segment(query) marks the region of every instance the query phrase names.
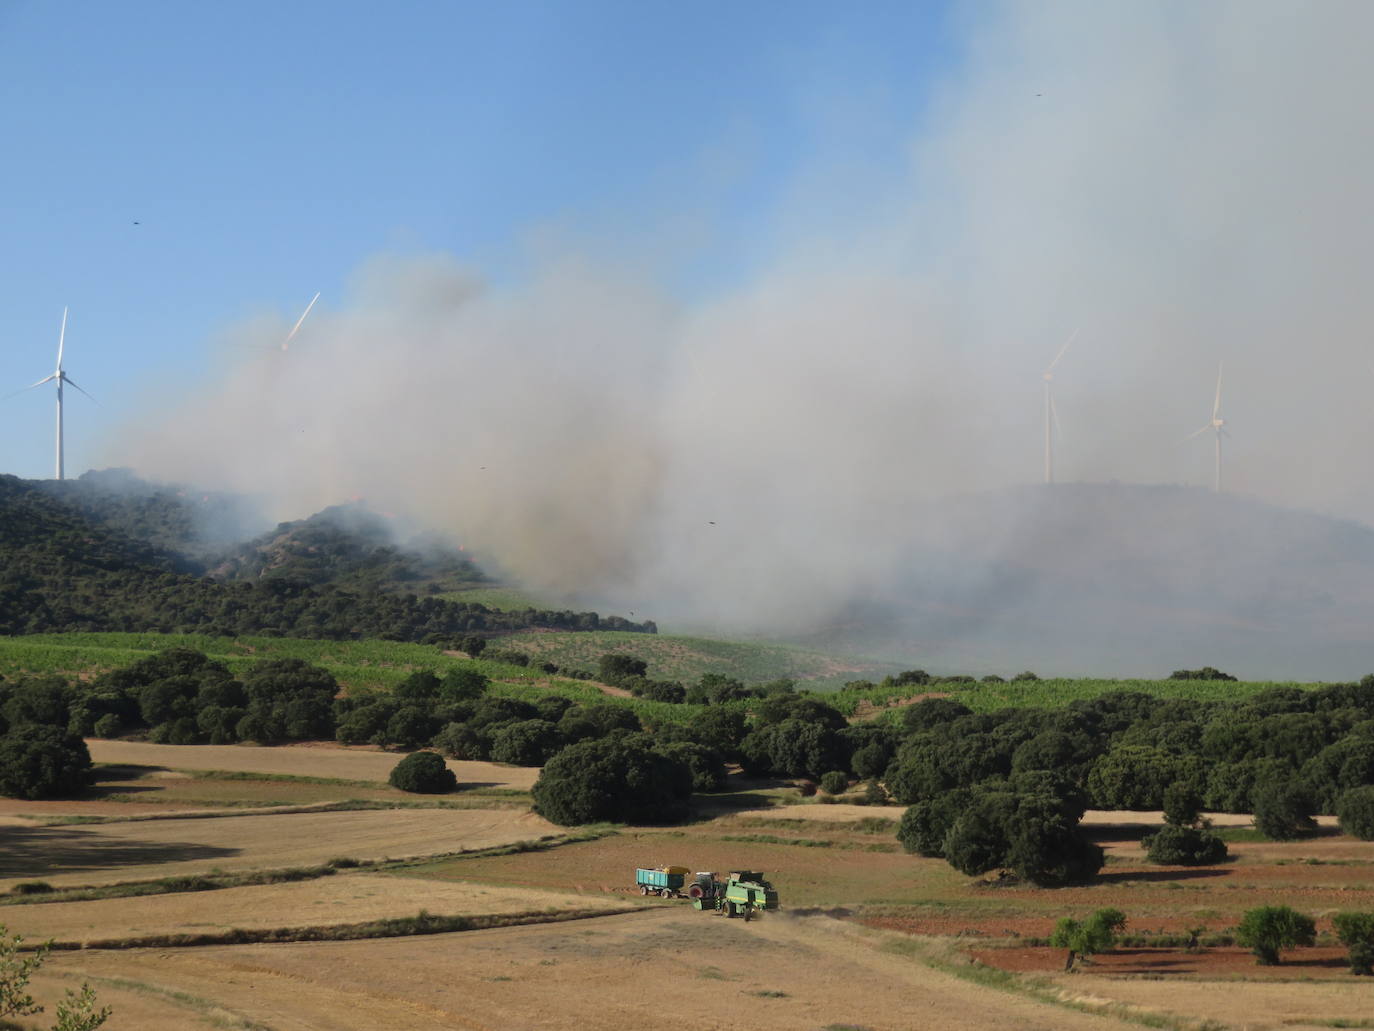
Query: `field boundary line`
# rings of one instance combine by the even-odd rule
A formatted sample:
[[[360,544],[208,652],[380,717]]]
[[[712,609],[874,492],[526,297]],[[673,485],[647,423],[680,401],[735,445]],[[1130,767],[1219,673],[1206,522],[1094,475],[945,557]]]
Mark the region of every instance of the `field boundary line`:
[[[462,916],[433,915],[422,912],[416,917],[394,918],[339,925],[249,929],[235,928],[220,932],[142,936],[119,939],[99,939],[88,941],[49,941],[40,946],[55,951],[115,951],[145,948],[172,948],[341,941],[404,937],[485,930],[505,927],[573,921],[651,911],[639,906],[628,905],[619,908],[540,911]]]

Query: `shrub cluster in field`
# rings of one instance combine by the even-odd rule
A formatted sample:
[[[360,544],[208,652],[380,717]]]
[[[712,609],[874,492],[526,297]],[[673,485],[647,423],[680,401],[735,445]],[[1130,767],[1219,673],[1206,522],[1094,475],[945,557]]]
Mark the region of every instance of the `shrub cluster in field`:
[[[1252,950],[1261,965],[1280,965],[1283,951],[1316,944],[1316,922],[1310,917],[1287,906],[1261,906],[1246,911],[1235,930],[1234,941]],[[1066,971],[1093,955],[1114,948],[1119,932],[1126,926],[1126,916],[1119,909],[1099,909],[1084,921],[1066,917],[1060,919],[1049,939],[1049,945],[1067,950]],[[1348,961],[1353,974],[1374,975],[1374,912],[1341,912],[1333,916],[1332,921],[1338,940],[1348,948]],[[1197,948],[1199,935],[1204,927],[1191,930],[1190,952]]]

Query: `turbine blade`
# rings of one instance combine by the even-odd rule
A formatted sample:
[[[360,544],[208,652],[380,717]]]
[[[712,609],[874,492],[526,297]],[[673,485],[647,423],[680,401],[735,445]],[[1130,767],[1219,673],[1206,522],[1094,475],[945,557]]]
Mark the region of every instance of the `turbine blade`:
[[[27,386],[11,392],[0,397],[0,400],[5,400],[42,385],[56,378],[55,373],[41,380]]]
[[[1212,424],[1210,423],[1185,437],[1181,442],[1185,442],[1192,439],[1213,428]]]
[[[57,358],[57,372],[60,374],[62,366],[64,348],[65,332],[65,328],[67,320],[68,308],[64,307],[59,340],[59,348]]]
[[[1215,420],[1218,416],[1220,408],[1221,391],[1222,383],[1222,366],[1219,361],[1218,369],[1218,373],[1212,418]]]
[[[1051,373],[1059,363],[1076,339],[1080,330],[1076,328],[1061,348],[1049,367],[1045,371],[1046,374]]]
[[[69,377],[64,374],[61,378],[67,384],[81,392],[95,403],[99,404],[99,402],[91,395],[77,384]]]
[[[296,335],[300,327],[318,299],[321,294],[318,291],[311,300],[282,343],[281,350],[286,351],[290,342]]]

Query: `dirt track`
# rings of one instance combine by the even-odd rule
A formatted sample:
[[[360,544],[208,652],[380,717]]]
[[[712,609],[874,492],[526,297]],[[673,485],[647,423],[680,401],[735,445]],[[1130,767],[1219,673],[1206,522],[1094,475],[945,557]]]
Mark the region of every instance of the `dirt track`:
[[[1011,1029],[1124,1029],[1130,1025],[970,984],[883,949],[888,937],[824,917],[794,918],[780,914],[746,924],[677,907],[587,921],[374,942],[63,954],[50,959],[49,970],[90,978],[121,977],[126,985],[95,981],[102,1000],[116,1007],[107,1031],[170,1031],[213,1026],[192,1008],[166,998],[170,990],[211,1003],[232,1000],[220,1011],[274,1031],[423,1031],[590,1028],[659,1031],[754,1029],[761,1031],[817,1031],[830,1025],[856,1025],[873,1031]],[[161,996],[127,987],[129,980],[155,985]],[[56,982],[39,985],[50,995]]]

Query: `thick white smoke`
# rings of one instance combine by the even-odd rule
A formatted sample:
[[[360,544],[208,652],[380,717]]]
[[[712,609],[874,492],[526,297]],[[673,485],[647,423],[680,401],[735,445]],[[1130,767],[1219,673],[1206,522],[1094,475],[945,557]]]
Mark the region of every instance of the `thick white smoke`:
[[[1057,460],[1062,480],[1210,483],[1210,439],[1181,440],[1209,418],[1217,366],[1224,358],[1228,487],[1264,500],[1359,517],[1374,498],[1361,457],[1374,429],[1369,331],[1374,305],[1374,122],[1366,116],[1374,6],[1357,0],[1127,4],[1040,2],[978,6],[966,19],[967,59],[942,89],[912,153],[900,201],[878,219],[838,228],[833,210],[824,214],[825,235],[787,234],[799,246],[729,292],[689,306],[593,257],[551,262],[522,286],[491,289],[445,256],[376,260],[362,270],[352,296],[317,310],[287,354],[260,324],[229,336],[239,360],[172,419],[133,431],[140,472],[271,494],[291,518],[354,495],[403,509],[459,536],[532,585],[618,601],[640,612],[777,627],[815,619],[880,582],[907,552],[918,503],[933,497],[1038,480],[1041,460],[1040,373],[1073,329],[1080,334],[1054,381],[1064,432]]]

